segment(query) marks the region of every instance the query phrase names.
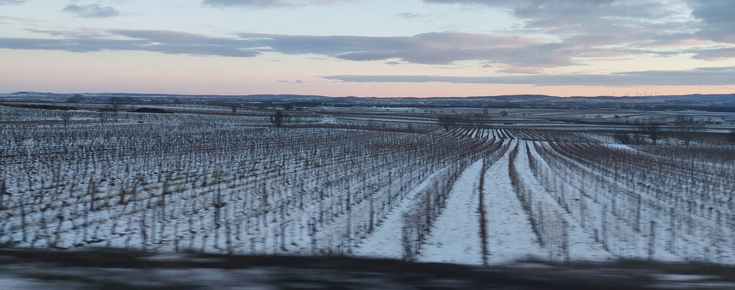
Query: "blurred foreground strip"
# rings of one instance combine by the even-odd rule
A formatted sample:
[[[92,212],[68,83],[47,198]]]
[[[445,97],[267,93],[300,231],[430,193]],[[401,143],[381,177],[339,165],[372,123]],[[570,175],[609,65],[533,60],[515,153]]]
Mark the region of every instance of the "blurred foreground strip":
[[[598,289],[735,289],[735,268],[700,263],[670,264],[629,261],[613,263],[585,263],[553,264],[531,261],[518,262],[500,266],[476,267],[448,264],[408,263],[395,260],[361,259],[346,257],[243,256],[206,255],[200,254],[159,254],[112,250],[42,251],[14,249],[0,249],[0,289],[259,289]]]

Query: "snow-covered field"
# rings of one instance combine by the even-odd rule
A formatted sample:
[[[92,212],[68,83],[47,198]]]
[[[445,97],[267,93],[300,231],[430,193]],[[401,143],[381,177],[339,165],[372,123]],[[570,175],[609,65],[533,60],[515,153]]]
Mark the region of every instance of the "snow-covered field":
[[[92,247],[139,249],[166,253],[188,251],[223,254],[344,255],[480,265],[507,263],[528,258],[555,261],[608,261],[624,258],[735,264],[735,147],[697,140],[690,148],[676,145],[616,145],[610,133],[565,127],[561,130],[515,127],[445,129],[438,126],[403,123],[398,119],[366,122],[358,117],[272,127],[264,116],[120,113],[103,121],[93,112],[73,112],[69,119],[58,112],[0,107],[0,244],[13,247],[67,249]]]

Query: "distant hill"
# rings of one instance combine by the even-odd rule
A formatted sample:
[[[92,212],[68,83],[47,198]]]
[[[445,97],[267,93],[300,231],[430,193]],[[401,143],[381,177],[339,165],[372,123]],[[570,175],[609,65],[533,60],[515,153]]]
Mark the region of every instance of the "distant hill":
[[[691,95],[681,95],[675,96],[677,95],[667,96],[659,96],[666,100],[677,100],[693,102],[735,102],[735,94],[714,94],[708,95],[696,94]]]
[[[196,95],[174,94],[153,94],[131,93],[81,93],[86,97],[124,97],[147,98],[164,97],[179,98],[225,98],[248,99],[264,99],[277,100],[300,99],[327,99],[331,97],[316,95],[304,95],[282,94],[268,94],[246,95]],[[41,92],[16,92],[9,95],[18,97],[29,96],[63,97],[70,97],[72,94],[45,93]]]
[[[586,97],[580,96],[564,97],[545,95],[524,94],[520,95],[479,96],[459,97],[433,97],[427,98],[405,97],[392,98],[382,97],[362,97],[352,96],[334,97],[318,95],[276,94],[232,95],[222,95],[206,94],[202,95],[166,94],[120,93],[83,93],[84,97],[95,98],[124,97],[143,98],[169,98],[192,99],[221,99],[272,100],[278,101],[295,100],[345,100],[349,101],[370,100],[456,100],[466,99],[474,101],[517,102],[542,102],[565,101],[598,101],[609,102],[633,100],[638,101],[669,102],[718,103],[735,102],[735,94],[701,94],[679,95],[641,96],[602,96]],[[55,93],[22,91],[4,95],[7,97],[28,98],[36,97],[55,98],[66,98],[72,95]]]
[[[546,100],[556,98],[560,98],[560,97],[545,95],[502,95],[498,96],[477,96],[465,97],[468,99],[482,99],[505,100],[524,100],[528,101],[537,100]]]

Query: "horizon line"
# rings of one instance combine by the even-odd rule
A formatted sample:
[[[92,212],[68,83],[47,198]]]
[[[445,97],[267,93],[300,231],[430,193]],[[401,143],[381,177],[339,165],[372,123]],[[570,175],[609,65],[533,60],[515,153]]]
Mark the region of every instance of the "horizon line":
[[[177,96],[186,97],[238,97],[261,96],[292,96],[315,97],[336,98],[395,99],[428,99],[451,98],[472,98],[495,97],[533,96],[561,98],[591,98],[602,97],[625,98],[654,97],[673,97],[696,96],[716,96],[731,95],[735,96],[735,92],[719,94],[704,94],[700,93],[672,95],[672,94],[618,95],[598,95],[590,96],[576,95],[564,96],[541,94],[516,94],[494,95],[447,96],[418,97],[408,96],[387,97],[369,96],[359,96],[353,95],[345,96],[341,96],[314,94],[265,93],[247,94],[187,94],[165,93],[140,93],[118,92],[86,92],[82,93],[78,92],[70,93],[45,92],[27,91],[17,91],[9,93],[0,93],[0,95],[29,94],[71,95],[79,94],[84,95],[122,95],[169,96],[173,97]]]

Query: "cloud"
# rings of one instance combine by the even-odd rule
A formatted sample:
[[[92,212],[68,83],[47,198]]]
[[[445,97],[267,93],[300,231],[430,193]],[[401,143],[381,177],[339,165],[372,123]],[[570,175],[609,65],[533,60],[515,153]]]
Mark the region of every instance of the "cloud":
[[[27,26],[37,26],[44,22],[46,22],[46,20],[35,19],[31,18],[24,18],[5,16],[0,15],[0,19],[1,23],[10,24],[9,22],[3,22],[5,21],[9,21],[13,22],[20,23]]]
[[[0,0],[0,5],[15,5],[22,4],[28,1],[26,0]]]
[[[304,84],[304,81],[300,80],[291,81],[285,80],[280,80],[276,82],[281,83],[294,84],[301,85],[299,84]]]
[[[106,6],[101,6],[97,4],[83,5],[79,5],[71,4],[62,9],[62,11],[72,14],[76,17],[81,18],[106,18],[120,16],[121,14],[119,11],[112,7]]]
[[[287,54],[318,54],[353,61],[400,61],[417,64],[444,65],[462,61],[480,61],[500,63],[512,66],[524,67],[543,68],[573,65],[572,57],[575,51],[556,43],[543,43],[533,39],[515,36],[463,33],[443,32],[441,33],[425,33],[412,36],[380,37],[346,36],[304,36],[261,34],[240,34],[240,37],[253,40],[259,46],[268,48],[272,51]]]
[[[543,43],[532,39],[514,36],[445,32],[447,33],[427,33],[410,36],[382,37],[348,36],[308,36],[273,34],[242,33],[232,38],[215,37],[175,31],[151,30],[61,31],[33,30],[34,32],[49,34],[54,38],[0,38],[0,47],[10,49],[30,49],[61,50],[77,52],[111,50],[152,51],[171,54],[209,55],[236,57],[252,57],[265,52],[272,52],[290,55],[318,55],[353,61],[399,61],[418,64],[450,64],[462,61],[477,61],[503,64],[512,67],[541,69],[546,68],[573,65],[571,58],[577,51],[556,43]]]
[[[584,74],[543,75],[507,76],[477,77],[410,75],[401,76],[393,75],[344,75],[324,76],[325,79],[347,82],[375,82],[379,83],[386,82],[420,83],[431,82],[475,84],[521,84],[541,86],[651,86],[706,86],[735,85],[735,67],[717,67],[715,68],[703,68],[687,71],[643,71],[625,72],[602,75]]]
[[[517,0],[513,1],[501,0],[423,0],[427,3],[442,4],[456,4],[482,6],[507,10],[518,18],[528,20],[531,27],[544,27],[574,26],[585,20],[612,17],[619,19],[639,19],[643,17],[654,18],[661,18],[672,14],[671,10],[667,8],[666,4],[660,0],[544,0]]]
[[[521,28],[516,29],[517,33],[524,34],[532,33],[549,35],[557,38],[567,46],[575,46],[581,49],[603,46],[623,46],[632,45],[641,46],[647,43],[658,45],[653,39],[662,35],[668,35],[680,37],[690,37],[695,23],[689,16],[689,8],[680,0],[517,0],[513,1],[501,0],[424,0],[425,3],[438,4],[455,4],[504,10],[522,22]]]
[[[203,0],[202,5],[214,7],[232,7],[255,8],[292,8],[313,5],[325,5],[340,2],[354,2],[359,0]]]
[[[405,13],[400,13],[396,15],[395,14],[395,18],[404,19],[406,20],[415,19],[427,18],[431,17],[431,14],[425,13],[417,13],[403,12]]]
[[[242,33],[229,37],[215,37],[176,31],[156,30],[91,30],[61,31],[28,29],[33,32],[47,34],[54,37],[48,39],[40,38],[0,38],[0,48],[19,49],[61,50],[79,52],[111,50],[151,51],[160,53],[236,57],[252,57],[265,53],[277,53],[289,55],[308,55],[312,57],[328,57],[352,61],[376,61],[434,65],[449,65],[461,62],[475,62],[502,67],[501,72],[518,73],[540,73],[549,68],[579,65],[579,58],[593,59],[616,58],[644,54],[666,56],[684,53],[697,53],[697,51],[661,51],[636,48],[601,47],[560,42],[547,43],[536,39],[510,35],[505,35],[447,32],[424,33],[411,36],[374,37],[364,36],[324,36]],[[727,51],[702,51],[701,57],[713,58],[716,53],[721,58],[729,57]]]
[[[544,68],[558,66],[566,57],[572,65],[581,58],[601,58],[624,57],[641,54],[668,56],[685,53],[692,53],[694,59],[705,60],[735,59],[732,46],[711,48],[712,44],[735,44],[735,17],[731,14],[735,9],[735,1],[731,0],[520,0],[513,1],[498,0],[424,0],[424,3],[470,5],[476,7],[485,7],[504,10],[522,21],[522,28],[517,30],[520,35],[527,35],[532,32],[557,38],[558,51],[548,55],[528,53],[531,56],[538,56],[548,60],[556,60],[556,64],[524,66],[524,63],[498,62],[511,65],[500,72],[519,73],[529,73],[538,72]]]
[[[69,38],[62,39],[22,38],[0,38],[0,48],[13,49],[44,50],[59,50],[73,52],[118,51],[148,51],[169,54],[182,54],[202,56],[251,57],[257,56],[260,52],[253,49],[252,44],[246,41],[228,38],[219,38],[174,31],[154,30],[113,30],[105,32],[47,32],[55,36],[63,35]],[[129,39],[119,39],[123,36]]]
[[[655,54],[664,56],[685,52],[693,53],[695,59],[710,60],[730,59],[735,58],[730,47],[714,49],[696,47],[705,47],[714,43],[735,43],[735,17],[731,14],[735,9],[735,1],[731,0],[542,0],[422,0],[426,3],[437,4],[452,4],[505,10],[522,21],[522,28],[517,30],[519,34],[538,33],[559,38],[558,42],[567,48],[575,50],[575,55],[585,57],[606,57],[645,53]],[[524,71],[516,67],[510,67],[507,72]]]
[[[731,0],[519,0],[512,1],[502,0],[422,0],[426,3],[435,4],[451,4],[504,10],[523,22],[519,33],[539,33],[558,37],[563,44],[581,51],[593,51],[602,48],[665,48],[672,49],[702,46],[714,43],[735,43],[735,18],[732,14],[735,9],[735,1]],[[700,59],[733,58],[731,53],[724,49],[717,51],[705,51],[694,57]]]
[[[688,51],[695,54],[693,57],[695,59],[706,60],[710,61],[728,59],[735,59],[735,48],[720,48],[716,49],[712,49],[696,50]]]
[[[735,1],[731,0],[513,0],[422,0],[426,3],[469,6],[473,8],[484,7],[503,10],[522,21],[519,33],[539,33],[557,37],[567,46],[574,46],[581,50],[604,46],[662,48],[693,47],[717,43],[735,43]]]
[[[729,0],[689,0],[692,9],[692,15],[703,22],[704,26],[697,34],[701,38],[720,42],[735,43],[735,17],[732,12],[735,11],[735,1]]]

